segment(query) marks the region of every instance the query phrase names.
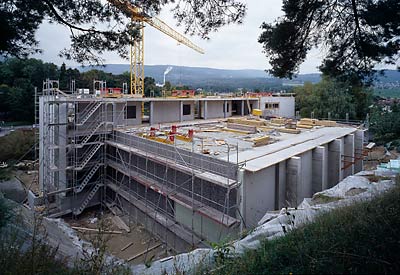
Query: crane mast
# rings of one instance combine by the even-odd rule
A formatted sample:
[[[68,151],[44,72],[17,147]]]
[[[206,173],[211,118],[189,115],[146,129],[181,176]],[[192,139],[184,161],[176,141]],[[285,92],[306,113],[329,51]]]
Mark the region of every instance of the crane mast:
[[[146,14],[138,7],[132,4],[131,1],[125,0],[107,0],[112,4],[121,10],[135,22],[139,32],[139,34],[132,42],[130,48],[130,81],[131,79],[130,91],[131,95],[144,95],[144,29],[145,23],[151,26],[167,35],[182,44],[194,50],[199,53],[204,54],[204,50],[197,46],[184,36],[176,31],[161,20],[155,17],[152,17]]]

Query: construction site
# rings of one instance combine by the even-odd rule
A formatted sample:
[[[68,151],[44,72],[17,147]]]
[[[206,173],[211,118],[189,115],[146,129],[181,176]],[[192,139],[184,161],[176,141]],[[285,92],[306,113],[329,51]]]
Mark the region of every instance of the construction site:
[[[135,256],[124,258],[130,261],[160,246],[173,253],[179,253],[238,237],[247,230],[254,228],[267,211],[279,210],[284,207],[295,207],[305,198],[333,186],[345,178],[363,170],[363,148],[365,129],[358,126],[340,124],[329,120],[301,119],[295,115],[295,96],[289,93],[205,94],[189,90],[163,92],[162,97],[144,97],[144,66],[143,27],[146,23],[199,53],[205,52],[157,18],[143,15],[141,10],[133,6],[122,6],[138,24],[140,37],[131,48],[131,80],[128,93],[128,84],[124,83],[123,88],[109,88],[104,81],[94,80],[92,89],[84,87],[76,89],[72,80],[69,91],[61,91],[57,80],[45,80],[40,95],[36,94],[36,119],[38,139],[39,188],[28,193],[29,208],[42,211],[49,217],[72,218],[72,223],[78,220],[90,209],[108,209],[127,232],[139,226],[148,234],[142,238],[157,239],[156,243]],[[130,233],[119,244],[130,243],[124,250],[131,244],[136,233]],[[135,243],[141,239],[136,235]]]
[[[98,207],[107,208],[129,227],[139,224],[164,245],[176,253],[188,251],[196,247],[207,247],[210,243],[237,237],[245,230],[253,229],[267,211],[296,206],[305,198],[333,186],[346,177],[362,170],[363,146],[365,130],[355,126],[338,124],[333,121],[295,118],[293,94],[257,94],[214,96],[179,94],[170,97],[146,98],[123,94],[113,97],[102,96],[104,88],[97,90],[95,83],[92,91],[84,94],[76,91],[59,91],[57,81],[48,80],[44,82],[43,93],[38,99],[39,127],[39,192],[29,192],[29,203],[32,210],[42,206],[48,217],[74,217],[78,219],[88,208]]]

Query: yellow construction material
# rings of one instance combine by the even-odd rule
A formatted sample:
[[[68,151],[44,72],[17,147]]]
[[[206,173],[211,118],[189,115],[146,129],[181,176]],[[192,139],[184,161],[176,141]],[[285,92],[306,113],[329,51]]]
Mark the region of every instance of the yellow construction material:
[[[284,118],[273,118],[269,121],[273,124],[275,124],[282,125],[286,123],[286,119]]]
[[[313,125],[311,126],[317,125],[318,119],[311,119],[307,118],[304,118],[300,119],[299,123],[303,125]]]
[[[161,143],[172,144],[174,143],[172,141],[167,138],[169,137],[158,137],[144,136],[145,138],[156,141]]]
[[[265,120],[258,119],[254,119],[238,118],[228,118],[227,122],[232,123],[245,125],[258,126],[265,126]]]
[[[253,109],[252,111],[252,115],[257,116],[261,116],[262,114],[262,110],[258,109]]]
[[[297,126],[299,128],[308,129],[312,129],[313,127],[313,125],[304,124],[300,123],[298,123]]]
[[[190,138],[184,135],[178,134],[176,134],[175,137],[176,139],[186,142],[192,142],[193,140],[193,138]]]
[[[268,144],[270,139],[270,137],[268,136],[264,136],[262,137],[254,138],[253,141],[253,146],[256,147]]]
[[[317,121],[317,125],[320,126],[331,127],[335,127],[337,126],[337,122],[336,121],[324,120],[319,120],[321,121]]]
[[[266,126],[258,126],[257,129],[261,131],[270,131],[274,129],[274,128]]]

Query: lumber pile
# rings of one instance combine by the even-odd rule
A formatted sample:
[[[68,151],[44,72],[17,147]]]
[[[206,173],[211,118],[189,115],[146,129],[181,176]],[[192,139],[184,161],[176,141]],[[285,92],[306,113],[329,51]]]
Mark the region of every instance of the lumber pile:
[[[330,127],[336,127],[337,125],[336,121],[324,120],[319,120],[321,121],[317,121],[317,125],[321,126]]]
[[[228,118],[228,123],[232,123],[245,125],[258,126],[264,126],[265,124],[265,120],[257,119],[238,118]]]
[[[256,147],[265,145],[269,143],[270,139],[270,137],[268,136],[264,136],[262,137],[254,138],[253,141],[253,146]]]
[[[241,124],[233,123],[229,123],[228,121],[227,126],[227,128],[230,129],[238,130],[247,132],[252,133],[256,133],[257,129],[256,126]]]
[[[272,118],[270,121],[272,124],[283,125],[286,123],[286,119],[284,118]]]

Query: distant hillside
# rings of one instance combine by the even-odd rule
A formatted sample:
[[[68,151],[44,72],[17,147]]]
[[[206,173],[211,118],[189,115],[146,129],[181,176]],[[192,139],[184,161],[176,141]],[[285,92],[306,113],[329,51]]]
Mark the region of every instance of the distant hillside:
[[[301,74],[291,80],[274,78],[262,70],[247,69],[237,70],[218,69],[202,67],[194,67],[167,65],[145,65],[145,75],[154,78],[157,83],[162,83],[165,70],[170,66],[174,69],[166,76],[166,80],[175,85],[187,85],[196,88],[202,88],[210,90],[227,91],[239,88],[267,90],[277,90],[288,89],[295,85],[301,85],[307,81],[315,83],[320,81],[320,74]],[[129,71],[129,64],[108,64],[104,66],[79,67],[79,71],[86,71],[96,69],[115,74],[121,74]],[[378,82],[387,82],[400,81],[400,73],[393,70],[386,71],[386,76],[379,77]]]

